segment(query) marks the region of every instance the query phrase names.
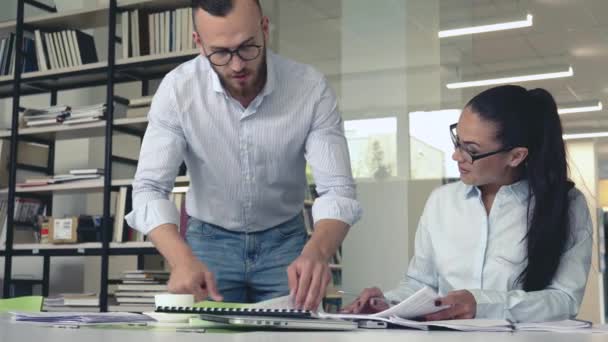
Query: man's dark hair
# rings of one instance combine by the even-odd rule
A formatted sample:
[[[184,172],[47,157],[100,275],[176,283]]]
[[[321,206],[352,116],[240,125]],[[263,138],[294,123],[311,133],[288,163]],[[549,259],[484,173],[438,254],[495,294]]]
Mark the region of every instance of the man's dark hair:
[[[217,16],[224,17],[231,12],[234,6],[234,0],[192,0],[191,6],[193,10],[193,19],[195,10],[199,8],[212,15],[213,16]],[[259,0],[254,0],[261,13],[262,9]]]

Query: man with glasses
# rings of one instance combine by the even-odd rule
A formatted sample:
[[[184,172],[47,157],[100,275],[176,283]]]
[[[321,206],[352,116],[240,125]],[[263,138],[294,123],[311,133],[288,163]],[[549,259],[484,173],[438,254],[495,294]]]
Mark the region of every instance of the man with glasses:
[[[195,30],[193,37],[201,52],[200,56],[181,65],[164,77],[153,100],[133,188],[133,211],[126,218],[130,225],[147,234],[172,267],[168,290],[179,293],[192,293],[199,299],[207,298],[238,302],[255,302],[291,293],[298,308],[317,309],[331,278],[328,263],[352,225],[360,218],[361,208],[356,199],[347,146],[335,95],[322,75],[311,67],[281,57],[266,49],[269,32],[269,20],[263,14],[258,0],[194,0],[192,5]],[[167,198],[182,160],[186,163],[191,178],[185,206],[190,217],[185,243],[177,231],[178,212]],[[305,168],[306,162],[311,166],[319,195],[313,204],[314,232],[308,240],[301,213],[306,186]]]

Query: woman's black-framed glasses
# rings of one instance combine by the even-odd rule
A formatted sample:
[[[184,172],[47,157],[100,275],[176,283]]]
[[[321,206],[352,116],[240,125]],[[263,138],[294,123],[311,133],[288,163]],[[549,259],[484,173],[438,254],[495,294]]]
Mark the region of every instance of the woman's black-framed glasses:
[[[456,129],[457,125],[456,123],[449,126],[450,130],[450,135],[455,149],[461,151],[465,161],[472,164],[474,161],[494,155],[500,153],[510,151],[515,147],[505,147],[495,151],[479,154],[473,154],[468,150],[460,143],[458,135]]]
[[[225,49],[219,50],[207,55],[206,56],[210,62],[212,64],[216,66],[224,66],[230,63],[232,59],[235,54],[243,61],[250,61],[255,59],[261,54],[262,46],[254,44],[245,44],[240,46],[235,49]]]

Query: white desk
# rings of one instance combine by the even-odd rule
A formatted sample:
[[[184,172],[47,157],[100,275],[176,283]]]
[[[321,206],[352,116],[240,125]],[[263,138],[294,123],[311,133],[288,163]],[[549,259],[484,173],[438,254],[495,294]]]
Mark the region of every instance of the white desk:
[[[149,342],[164,341],[176,342],[227,341],[242,342],[249,341],[258,342],[278,341],[301,342],[340,342],[344,341],[379,342],[397,341],[402,342],[542,342],[575,342],[608,341],[608,334],[595,334],[525,333],[482,333],[437,331],[431,332],[404,330],[372,330],[348,332],[250,332],[217,334],[211,333],[181,333],[161,331],[142,331],[99,329],[89,328],[71,329],[55,328],[8,322],[4,319],[0,319],[0,342],[24,342],[28,341],[53,342],[133,342],[142,341]]]

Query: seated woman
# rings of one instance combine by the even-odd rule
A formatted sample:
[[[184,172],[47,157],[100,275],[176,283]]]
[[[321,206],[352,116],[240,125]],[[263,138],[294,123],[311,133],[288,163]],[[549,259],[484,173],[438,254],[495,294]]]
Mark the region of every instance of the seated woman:
[[[561,124],[554,99],[545,89],[527,90],[518,86],[507,85],[486,90],[473,98],[464,108],[457,124],[449,126],[455,149],[453,159],[458,162],[461,181],[440,187],[431,194],[421,217],[415,239],[415,255],[411,261],[405,278],[397,288],[384,294],[379,288],[365,289],[356,300],[342,311],[349,313],[369,313],[384,310],[388,302],[403,300],[425,285],[444,296],[434,304],[451,307],[422,318],[428,320],[479,318],[509,319],[513,321],[547,321],[573,318],[577,315],[583,296],[590,264],[592,245],[592,225],[587,205],[583,195],[568,178],[567,164]]]

